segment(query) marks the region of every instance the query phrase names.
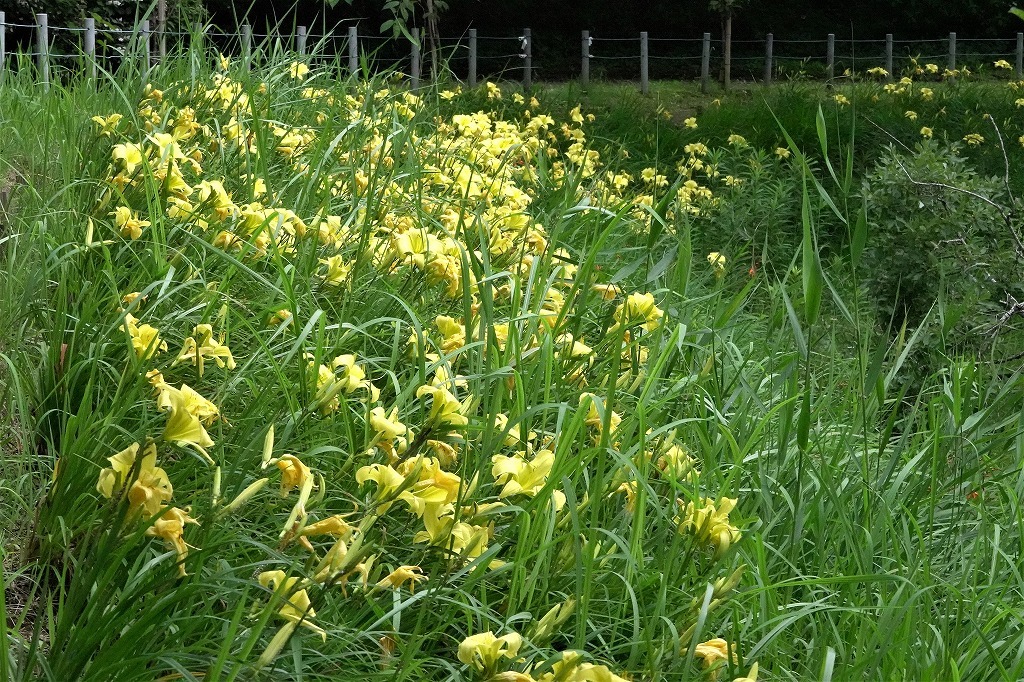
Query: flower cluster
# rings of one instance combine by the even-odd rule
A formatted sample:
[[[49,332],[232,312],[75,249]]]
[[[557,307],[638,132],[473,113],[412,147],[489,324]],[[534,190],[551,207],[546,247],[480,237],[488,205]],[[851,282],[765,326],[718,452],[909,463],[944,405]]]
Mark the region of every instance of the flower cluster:
[[[317,74],[301,61],[283,65],[272,85],[244,86],[222,57],[219,72],[191,83],[146,88],[136,112],[138,128],[119,114],[94,117],[96,138],[107,155],[85,245],[130,269],[133,259],[166,253],[174,267],[144,290],[159,303],[142,311],[146,296],[136,291],[123,297],[114,322],[125,336],[127,378],[146,387],[138,440],[101,466],[94,489],[136,527],[174,549],[179,575],[198,569],[186,541],[190,525],[225,523],[257,506],[274,521],[258,542],[275,548],[254,575],[266,616],[279,622],[259,661],[269,666],[294,634],[306,630],[327,641],[332,587],[353,600],[435,589],[472,569],[504,581],[503,567],[521,551],[511,539],[523,524],[565,527],[595,500],[579,487],[581,447],[625,452],[632,444],[631,403],[673,315],[663,291],[612,283],[546,230],[537,199],[556,191],[572,198],[585,216],[621,213],[634,230],[645,230],[660,210],[666,218],[708,214],[719,202],[711,186],[737,186],[743,179],[719,175],[715,154],[702,143],[689,144],[675,168],[648,167],[632,175],[592,145],[587,127],[595,119],[576,105],[557,121],[537,100],[487,83],[479,98],[495,109],[428,118],[423,98],[406,90],[362,85],[347,91],[319,86]],[[624,456],[598,496],[626,495],[630,515],[642,505],[643,469],[658,485],[668,508],[679,495],[690,497],[666,535],[703,548],[710,569],[741,536],[727,516],[736,500],[704,498],[697,458],[671,436],[651,436],[637,456]],[[458,658],[483,678],[518,660],[523,637],[485,632],[463,641]],[[530,666],[509,679],[545,681],[625,679],[572,651],[555,661]],[[361,320],[339,311],[368,292],[393,292],[410,316]],[[530,640],[542,646],[573,610],[566,606],[538,619]],[[553,373],[554,398],[522,394],[523,379],[542,371]],[[262,457],[245,459],[250,438],[239,444],[240,420],[263,438]],[[303,107],[275,109],[274,88],[285,88]],[[715,251],[707,259],[716,278],[726,273],[726,257]],[[447,90],[438,98],[454,107],[474,94]],[[272,409],[243,412],[262,394]],[[559,562],[568,565],[572,544],[560,542]],[[233,497],[221,499],[223,477],[232,477]],[[736,152],[749,148],[742,135],[728,140]],[[553,404],[562,412],[557,422],[542,416]],[[389,344],[366,330],[388,328]],[[610,549],[598,543],[587,550],[602,558]],[[345,453],[343,467],[322,453]]]

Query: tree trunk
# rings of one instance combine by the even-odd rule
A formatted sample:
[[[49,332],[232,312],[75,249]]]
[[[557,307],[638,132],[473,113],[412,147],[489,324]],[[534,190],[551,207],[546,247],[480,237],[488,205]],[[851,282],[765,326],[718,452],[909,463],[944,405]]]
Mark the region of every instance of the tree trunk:
[[[723,15],[723,74],[722,85],[724,90],[728,90],[730,85],[731,73],[731,44],[732,22],[732,14],[730,10]]]
[[[430,72],[432,81],[437,83],[439,76],[439,68],[440,64],[438,50],[439,50],[438,17],[432,0],[427,0],[426,23],[426,31],[431,65]]]

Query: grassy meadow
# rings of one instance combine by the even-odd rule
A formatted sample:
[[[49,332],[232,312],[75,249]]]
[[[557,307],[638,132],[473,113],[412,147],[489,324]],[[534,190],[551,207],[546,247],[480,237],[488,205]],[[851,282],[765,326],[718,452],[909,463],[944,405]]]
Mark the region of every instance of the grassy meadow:
[[[888,82],[876,73],[833,88],[804,83],[701,96],[690,85],[656,84],[649,98],[617,85],[466,88],[449,81],[413,93],[399,76],[339,80],[337,63],[270,54],[252,69],[198,48],[148,70],[132,59],[95,83],[68,81],[42,93],[25,72],[0,78],[0,518],[5,600],[0,601],[0,680],[433,680],[569,682],[631,680],[1017,680],[1024,676],[1024,579],[1021,575],[1024,441],[1019,204],[1024,156],[1024,83],[932,73],[924,63]]]

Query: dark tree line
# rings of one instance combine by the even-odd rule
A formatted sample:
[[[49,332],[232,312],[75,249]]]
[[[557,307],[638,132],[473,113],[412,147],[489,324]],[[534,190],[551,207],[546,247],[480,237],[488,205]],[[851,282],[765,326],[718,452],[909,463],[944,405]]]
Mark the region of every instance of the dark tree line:
[[[736,40],[761,38],[767,31],[788,39],[817,38],[831,32],[840,37],[879,38],[890,32],[910,38],[938,37],[954,30],[966,37],[1002,37],[1019,30],[1019,21],[1007,13],[1013,3],[1007,0],[900,0],[859,0],[855,2],[823,2],[819,0],[778,0],[746,3],[737,11],[733,30]],[[660,36],[695,37],[706,31],[719,29],[719,17],[706,0],[679,0],[672,2],[654,2],[642,0],[592,0],[561,2],[530,0],[451,0],[440,26],[442,35],[456,36],[473,26],[483,35],[515,35],[523,26],[530,26],[536,34],[577,38],[580,30],[589,29],[596,35],[611,37],[631,36],[645,30]],[[382,0],[356,0],[350,5],[342,2],[333,8],[326,1],[300,0],[293,6],[271,0],[255,0],[252,15],[287,20],[295,14],[306,25],[362,18],[368,32],[376,31],[387,18]],[[240,11],[241,3],[206,1],[216,22],[230,22]]]
[[[860,0],[856,2],[822,2],[818,0],[778,0],[746,3],[735,15],[733,33],[736,40],[761,38],[767,31],[788,39],[817,38],[832,32],[841,37],[878,38],[889,32],[908,37],[941,36],[953,29],[966,37],[1000,37],[1016,32],[1021,24],[1007,12],[1014,4],[1006,0],[900,0]],[[471,26],[488,35],[512,35],[528,25],[539,35],[577,38],[583,28],[599,36],[614,37],[632,36],[646,29],[654,36],[695,37],[706,30],[717,30],[719,19],[707,0],[678,0],[674,2],[654,2],[642,0],[591,0],[560,2],[529,0],[450,0],[450,6],[441,18],[440,33],[455,37]],[[276,21],[314,26],[361,19],[366,32],[376,32],[388,17],[383,0],[356,0],[334,4],[326,0],[296,0],[293,4],[276,0],[254,0],[250,3],[221,0],[167,0],[169,18],[201,20],[207,17],[226,29],[246,15],[254,25]],[[129,22],[137,13],[145,13],[152,3],[121,0],[0,0],[0,9],[7,12],[8,20],[26,21],[36,12],[49,12],[52,24],[78,24],[85,15]]]
[[[476,28],[480,36],[518,36],[524,27],[532,28],[538,77],[552,79],[573,77],[579,68],[580,30],[589,30],[596,39],[633,37],[646,30],[652,38],[698,38],[707,31],[720,40],[724,26],[721,5],[736,5],[731,24],[732,39],[739,43],[761,39],[771,31],[777,40],[821,40],[831,32],[840,40],[881,38],[891,32],[900,40],[940,38],[954,30],[963,38],[1011,38],[1023,25],[1007,11],[1013,6],[1012,0],[865,0],[840,2],[813,0],[677,0],[673,2],[652,2],[648,0],[591,0],[560,2],[529,0],[450,0],[437,25],[437,34],[448,39],[463,36],[469,28]],[[387,10],[388,0],[254,0],[245,3],[222,0],[165,0],[170,30],[184,28],[206,20],[228,31],[247,20],[258,34],[271,25],[287,35],[298,25],[306,25],[314,35],[357,21],[361,35],[376,36],[393,15]],[[8,22],[31,23],[35,12],[47,12],[54,26],[78,26],[86,16],[94,16],[101,27],[130,26],[141,14],[155,15],[156,0],[133,2],[126,0],[0,0],[0,10],[6,11]],[[407,47],[400,44],[380,48],[381,63],[407,56]],[[410,25],[423,26],[422,10],[427,6],[426,0],[402,0],[418,10]],[[24,30],[8,35],[16,43],[31,40],[31,32]],[[515,43],[503,43],[504,52],[518,52]],[[750,55],[762,48],[748,44]],[[623,46],[623,50],[636,52],[635,45]],[[514,68],[514,59],[501,68]],[[632,63],[622,69],[636,69]]]

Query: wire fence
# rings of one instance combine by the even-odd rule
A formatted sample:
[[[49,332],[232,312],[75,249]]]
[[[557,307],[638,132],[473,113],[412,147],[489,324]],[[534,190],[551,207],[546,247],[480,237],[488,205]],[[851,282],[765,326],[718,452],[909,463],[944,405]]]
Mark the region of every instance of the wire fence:
[[[576,73],[566,63],[566,42],[563,35],[535,41],[529,27],[509,36],[480,36],[474,28],[459,36],[422,39],[418,29],[412,29],[412,38],[362,34],[354,24],[315,34],[298,25],[289,34],[270,30],[261,33],[244,24],[233,32],[197,25],[192,31],[172,30],[144,19],[128,30],[88,18],[82,26],[49,26],[47,15],[37,14],[35,23],[8,22],[0,10],[0,77],[3,71],[33,69],[45,87],[53,78],[96,77],[99,69],[111,71],[129,55],[140,56],[149,66],[176,52],[199,48],[227,54],[249,66],[278,55],[288,55],[324,65],[335,64],[340,72],[364,75],[398,70],[409,74],[412,88],[419,87],[425,59],[438,57],[452,74],[474,87],[481,78],[519,80],[529,88],[535,78],[567,74],[587,85],[592,80],[639,80],[641,92],[648,92],[650,80],[699,80],[706,91],[713,74],[727,86],[730,79],[763,82],[795,77],[831,79],[880,67],[875,73],[891,81],[910,68],[926,68],[931,73],[959,75],[961,68],[993,68],[1024,80],[1024,32],[1008,38],[959,38],[954,32],[943,38],[897,39],[891,33],[880,39],[837,40],[834,33],[818,39],[775,39],[772,33],[759,40],[732,40],[728,46],[708,32],[699,37],[651,36],[645,31],[634,37],[596,36],[582,30]]]

